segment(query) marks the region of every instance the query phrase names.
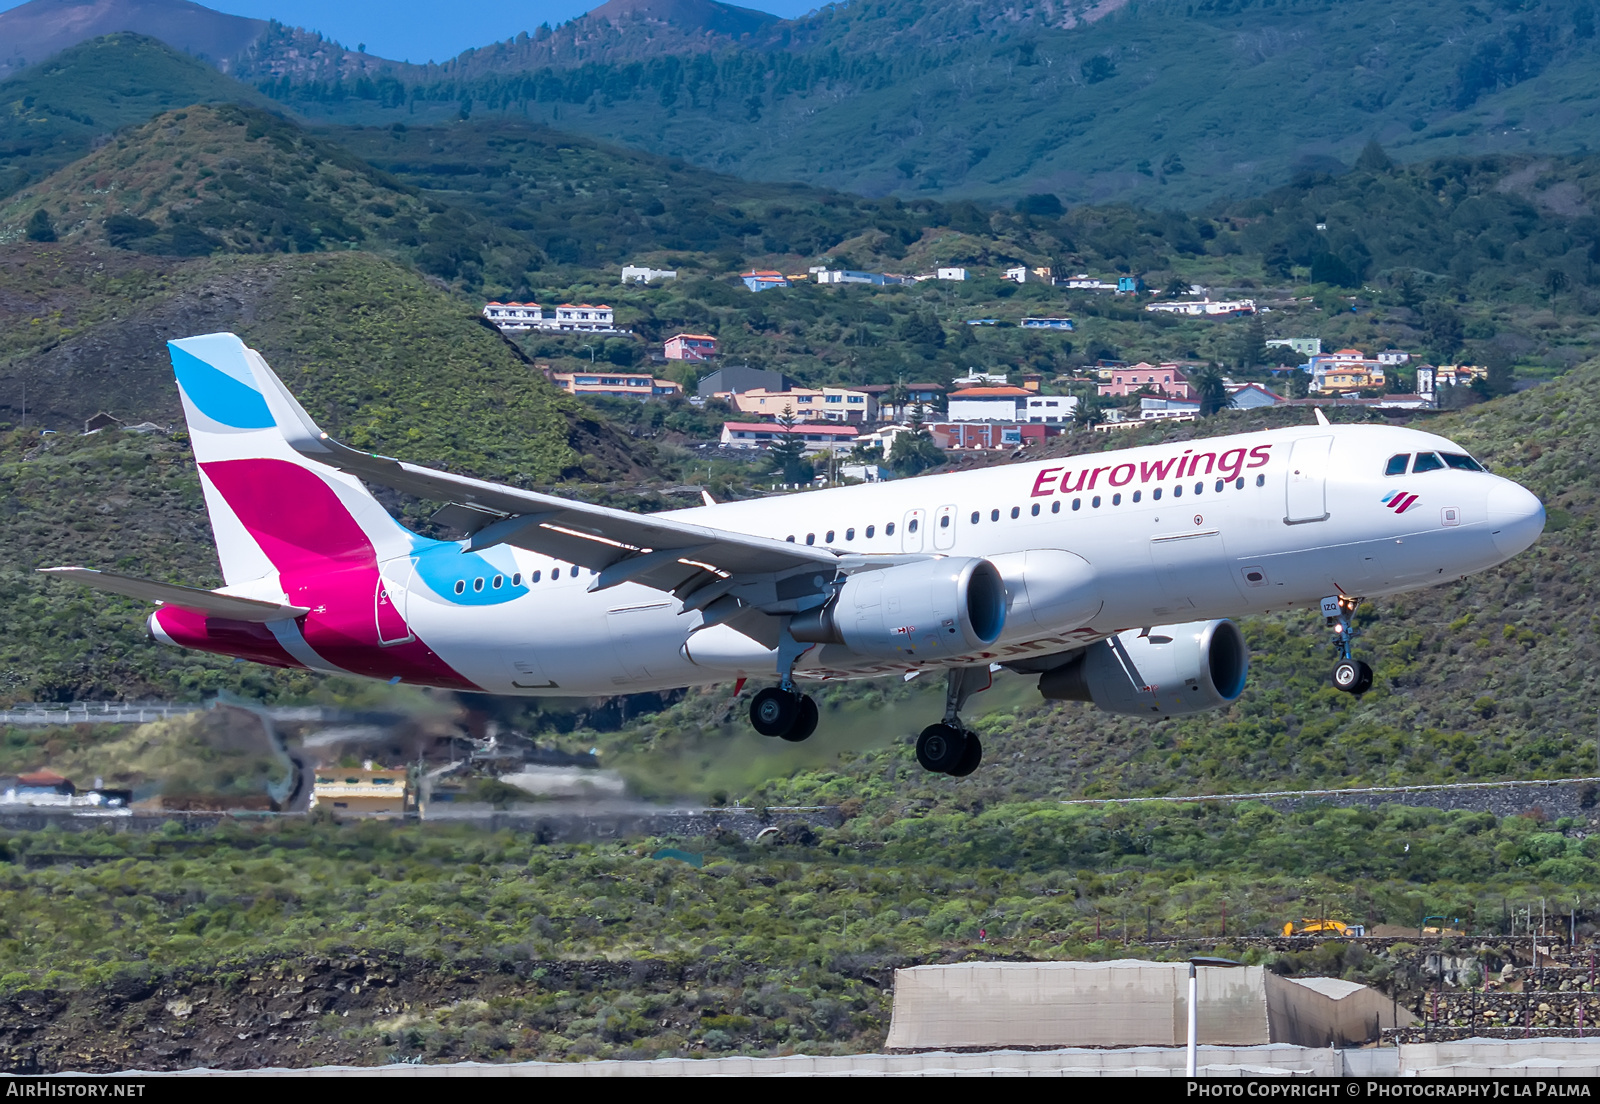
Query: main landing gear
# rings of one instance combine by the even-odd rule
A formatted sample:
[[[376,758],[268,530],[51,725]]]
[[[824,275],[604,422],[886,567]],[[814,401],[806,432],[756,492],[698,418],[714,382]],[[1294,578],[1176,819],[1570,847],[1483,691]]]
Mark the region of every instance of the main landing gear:
[[[982,760],[982,744],[977,734],[963,727],[958,713],[972,695],[988,688],[991,683],[991,675],[987,666],[952,669],[948,671],[946,711],[943,722],[926,727],[918,738],[916,752],[919,763],[927,770],[956,777],[965,777],[976,770]]]
[[[1335,638],[1334,642],[1340,653],[1340,659],[1333,670],[1332,681],[1337,689],[1355,695],[1363,694],[1372,686],[1373,671],[1367,663],[1352,658],[1353,633],[1352,616],[1361,599],[1343,595],[1322,599],[1321,606],[1326,625],[1334,630]]]
[[[757,693],[751,703],[750,718],[753,726],[760,735],[779,738],[792,742],[802,742],[813,734],[818,724],[819,712],[814,700],[796,690],[779,687],[769,687]]]

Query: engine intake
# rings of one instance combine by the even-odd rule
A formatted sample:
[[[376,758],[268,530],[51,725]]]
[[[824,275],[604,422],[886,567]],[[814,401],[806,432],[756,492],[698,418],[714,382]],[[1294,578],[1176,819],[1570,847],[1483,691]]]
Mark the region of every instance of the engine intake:
[[[1235,701],[1244,689],[1248,670],[1248,648],[1237,625],[1225,619],[1127,631],[1092,645],[1066,664],[1042,673],[1038,688],[1045,699],[1091,701],[1103,711],[1132,715],[1178,716],[1217,708]]]
[[[859,655],[883,658],[953,656],[988,646],[998,638],[1004,628],[1007,602],[1004,583],[995,566],[985,559],[949,557],[860,572],[846,577],[835,597],[824,606],[797,614],[789,626],[796,641],[841,645]]]

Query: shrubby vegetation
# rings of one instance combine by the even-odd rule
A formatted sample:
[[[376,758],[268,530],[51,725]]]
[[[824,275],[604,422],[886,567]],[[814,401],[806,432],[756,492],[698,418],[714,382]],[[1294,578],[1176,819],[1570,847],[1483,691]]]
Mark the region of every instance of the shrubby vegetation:
[[[651,845],[541,846],[523,835],[381,825],[228,827],[206,834],[23,833],[0,836],[0,1000],[43,990],[147,988],[166,979],[217,987],[213,1000],[236,999],[264,964],[352,954],[397,962],[414,978],[452,969],[521,977],[516,990],[486,1002],[414,1005],[398,1027],[367,1015],[327,1015],[326,1028],[369,1059],[652,1057],[676,1053],[865,1050],[882,1046],[893,967],[969,956],[1112,957],[1129,953],[1121,939],[1218,936],[1225,901],[1229,934],[1268,933],[1306,912],[1409,925],[1432,912],[1464,917],[1474,931],[1498,931],[1506,898],[1523,900],[1600,877],[1592,840],[1578,840],[1569,824],[1413,809],[1274,811],[1266,807],[1151,806],[1109,811],[1011,803],[974,815],[935,814],[850,822],[805,844],[757,846],[730,839],[704,841],[705,868],[649,859]],[[632,980],[572,985],[562,963],[631,963]]]

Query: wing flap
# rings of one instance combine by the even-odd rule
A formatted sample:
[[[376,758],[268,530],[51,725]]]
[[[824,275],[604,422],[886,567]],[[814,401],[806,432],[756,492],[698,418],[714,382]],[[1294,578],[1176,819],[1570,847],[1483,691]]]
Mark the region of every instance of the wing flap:
[[[103,591],[178,607],[232,620],[259,623],[293,619],[309,612],[309,608],[281,604],[223,594],[202,589],[148,580],[77,566],[65,566],[38,569],[43,573]]]

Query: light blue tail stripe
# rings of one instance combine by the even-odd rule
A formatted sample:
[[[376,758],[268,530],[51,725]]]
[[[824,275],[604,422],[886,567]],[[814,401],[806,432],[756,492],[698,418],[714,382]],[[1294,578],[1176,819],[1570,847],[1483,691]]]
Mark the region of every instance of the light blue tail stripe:
[[[255,390],[175,344],[168,344],[177,381],[185,396],[208,418],[223,425],[240,429],[262,429],[274,427],[276,423],[263,396]]]

